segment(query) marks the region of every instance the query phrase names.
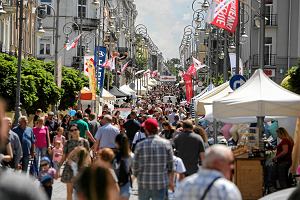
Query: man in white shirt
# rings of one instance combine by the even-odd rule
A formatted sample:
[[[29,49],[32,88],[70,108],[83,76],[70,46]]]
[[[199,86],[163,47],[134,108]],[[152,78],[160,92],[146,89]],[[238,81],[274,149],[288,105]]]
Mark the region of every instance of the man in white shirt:
[[[170,124],[173,124],[175,120],[174,119],[175,115],[177,115],[177,110],[175,109],[173,109],[172,113],[168,115],[168,120]]]
[[[112,116],[110,115],[105,115],[102,121],[101,120],[102,127],[99,128],[95,136],[96,140],[96,142],[94,145],[94,150],[97,151],[98,149],[107,148],[115,149],[116,148],[115,144],[115,140],[116,136],[120,133],[119,129],[111,124],[112,120]]]
[[[234,158],[231,150],[227,147],[223,145],[214,145],[207,149],[203,163],[203,168],[201,169],[195,174],[183,180],[175,194],[177,200],[185,200],[187,199],[192,200],[206,199],[221,200],[242,200],[241,194],[236,185],[230,181],[232,177],[232,173],[234,166]]]

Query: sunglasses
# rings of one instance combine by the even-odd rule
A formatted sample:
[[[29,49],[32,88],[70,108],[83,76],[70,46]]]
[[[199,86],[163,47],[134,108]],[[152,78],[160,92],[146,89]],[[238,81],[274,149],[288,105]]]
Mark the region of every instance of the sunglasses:
[[[73,132],[79,130],[77,129],[71,129],[68,131]]]
[[[49,163],[44,163],[39,165],[42,167],[49,165],[47,164]]]

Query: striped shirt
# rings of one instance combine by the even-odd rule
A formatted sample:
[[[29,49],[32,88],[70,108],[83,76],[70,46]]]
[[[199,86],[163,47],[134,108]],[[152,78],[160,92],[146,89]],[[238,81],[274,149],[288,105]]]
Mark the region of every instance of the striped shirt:
[[[173,171],[173,152],[172,147],[169,141],[159,137],[160,136],[154,135],[156,136],[150,136],[144,140],[138,143],[135,150],[135,154],[133,164],[133,174],[137,177],[138,183],[138,187],[143,189],[156,190],[164,189],[168,187],[168,173]]]
[[[202,198],[204,192],[216,177],[222,177],[216,180],[210,189],[207,193],[205,200],[242,200],[241,194],[235,184],[224,178],[223,174],[218,171],[214,170],[210,170],[202,168],[195,174],[183,180],[179,185],[178,189],[175,194],[177,200],[198,200]]]

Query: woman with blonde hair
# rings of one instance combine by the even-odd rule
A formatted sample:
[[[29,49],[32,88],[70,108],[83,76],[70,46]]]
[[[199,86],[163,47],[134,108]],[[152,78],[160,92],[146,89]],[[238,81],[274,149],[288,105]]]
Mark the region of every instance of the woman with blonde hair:
[[[285,128],[281,127],[280,127],[275,131],[277,132],[277,136],[280,140],[280,143],[277,145],[276,150],[276,155],[272,160],[274,163],[274,167],[272,168],[271,175],[271,182],[269,187],[275,187],[277,186],[276,182],[278,179],[279,185],[279,189],[287,188],[288,186],[288,178],[289,168],[291,167],[292,161],[292,154],[294,143],[293,139],[289,135]]]
[[[75,148],[80,146],[85,148],[88,152],[89,150],[89,142],[85,139],[80,137],[80,132],[78,127],[77,124],[72,124],[69,129],[69,132],[70,138],[65,144],[63,150],[63,156],[59,164],[58,165],[57,176],[59,176],[60,170],[60,168],[64,162],[65,161],[67,160],[64,169],[62,173],[61,181],[67,184],[67,200],[72,200],[73,185],[74,171],[70,162],[67,161],[70,160],[66,158],[71,158],[72,154],[71,153]]]

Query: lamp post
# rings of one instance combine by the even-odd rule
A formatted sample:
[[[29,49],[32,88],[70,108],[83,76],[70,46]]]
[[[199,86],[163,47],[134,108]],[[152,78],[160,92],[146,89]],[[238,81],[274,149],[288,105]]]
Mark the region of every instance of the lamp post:
[[[20,109],[21,104],[20,99],[21,81],[21,73],[22,65],[21,67],[22,56],[22,52],[23,34],[23,8],[24,10],[23,0],[20,0],[19,21],[19,35],[18,57],[18,66],[17,77],[16,96],[15,112],[15,116],[14,125],[16,125],[18,124],[18,120],[20,116],[20,112],[21,108]]]

